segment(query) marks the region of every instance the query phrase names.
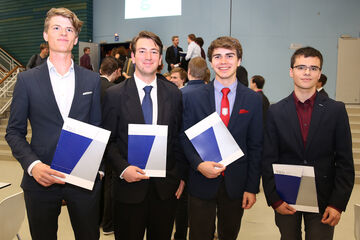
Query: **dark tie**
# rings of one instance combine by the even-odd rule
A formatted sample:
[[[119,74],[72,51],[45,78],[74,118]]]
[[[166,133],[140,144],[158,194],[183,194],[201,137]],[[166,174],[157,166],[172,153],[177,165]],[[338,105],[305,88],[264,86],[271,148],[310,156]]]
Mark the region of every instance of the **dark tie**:
[[[152,124],[152,112],[153,114],[152,102],[151,98],[150,93],[152,89],[152,86],[147,86],[143,88],[145,95],[142,102],[142,109],[144,117],[145,123],[148,124]]]
[[[220,91],[224,94],[223,95],[221,102],[221,107],[220,116],[225,125],[228,126],[229,121],[230,117],[229,101],[227,96],[230,91],[230,89],[228,88],[224,88]]]

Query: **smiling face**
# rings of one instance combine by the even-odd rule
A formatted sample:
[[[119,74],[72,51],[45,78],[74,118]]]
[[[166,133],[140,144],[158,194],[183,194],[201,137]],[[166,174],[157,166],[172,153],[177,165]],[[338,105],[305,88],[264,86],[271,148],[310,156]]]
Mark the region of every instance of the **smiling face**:
[[[153,40],[148,38],[139,38],[136,43],[136,51],[134,54],[132,51],[132,60],[136,65],[135,72],[136,76],[140,78],[140,79],[155,78],[157,69],[161,62],[161,56],[159,46],[157,46]]]
[[[225,82],[230,83],[232,83],[236,81],[236,70],[238,66],[240,66],[241,61],[242,60],[237,57],[236,50],[234,49],[219,48],[215,48],[212,54],[211,62],[211,66],[215,72],[217,80],[224,85]]]
[[[292,77],[294,81],[295,91],[307,91],[314,92],[316,88],[316,85],[321,75],[320,64],[320,59],[317,57],[305,57],[301,55],[295,58],[294,67],[290,69],[290,77]],[[306,69],[299,69],[295,67],[300,66],[301,66],[301,65],[305,66]],[[318,70],[314,70],[309,69],[309,67],[313,67],[315,69],[318,67]]]
[[[170,81],[172,82],[179,88],[183,87],[184,83],[184,80],[186,79],[181,79],[180,73],[179,72],[175,72],[171,74],[171,78]]]
[[[67,18],[60,16],[55,16],[50,19],[49,23],[49,27],[46,32],[43,32],[44,39],[48,42],[49,46],[50,54],[51,52],[58,53],[71,53],[73,46],[77,44],[78,38],[74,28],[70,20]]]

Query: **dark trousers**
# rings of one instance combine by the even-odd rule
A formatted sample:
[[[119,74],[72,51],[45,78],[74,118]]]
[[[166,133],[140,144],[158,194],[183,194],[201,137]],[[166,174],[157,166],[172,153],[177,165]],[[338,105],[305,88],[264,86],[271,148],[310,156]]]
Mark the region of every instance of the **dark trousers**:
[[[57,240],[58,221],[58,217],[61,211],[62,202],[63,198],[66,201],[72,227],[74,231],[75,239],[80,240],[99,240],[100,210],[101,186],[101,182],[97,181],[94,186],[94,189],[91,191],[67,184],[53,191],[52,190],[44,191],[34,191],[24,190],[24,195],[28,218],[31,236],[33,240]]]
[[[243,217],[242,199],[230,199],[226,191],[225,184],[221,183],[219,190],[215,199],[205,200],[189,195],[189,221],[190,229],[189,240],[213,240],[215,229],[215,220],[217,214],[218,222],[217,228],[218,230],[219,240],[236,240],[240,229],[242,215]]]
[[[185,186],[182,194],[178,202],[176,213],[175,222],[175,230],[174,239],[177,240],[185,240],[187,239],[188,219],[188,196],[187,187]]]
[[[115,236],[115,240],[143,240],[145,231],[146,228],[146,240],[170,240],[173,228],[177,202],[175,195],[175,192],[171,199],[163,200],[160,199],[155,188],[155,184],[150,180],[149,189],[145,198],[142,202],[133,204],[125,203],[118,201],[114,198],[114,214],[113,216]],[[117,190],[114,187],[113,190]]]
[[[103,229],[104,232],[110,232],[114,230],[113,221],[113,205],[111,193],[112,185],[112,179],[113,175],[112,170],[107,164],[107,166],[105,170],[105,176],[103,182],[103,195],[102,208],[103,212],[102,217],[102,221],[101,225]]]
[[[333,239],[334,228],[326,224],[321,223],[322,214],[314,213],[307,213],[298,211],[293,215],[282,215],[276,212],[275,213],[275,221],[280,231],[281,235],[281,240],[302,240],[302,218],[304,219],[305,229],[305,240],[329,240]]]

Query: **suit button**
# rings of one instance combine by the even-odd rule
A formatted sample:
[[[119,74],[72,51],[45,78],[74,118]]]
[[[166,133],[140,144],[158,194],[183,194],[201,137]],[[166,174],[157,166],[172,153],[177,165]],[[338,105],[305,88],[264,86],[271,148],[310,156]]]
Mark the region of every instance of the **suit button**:
[[[307,160],[304,159],[304,164],[307,164]]]

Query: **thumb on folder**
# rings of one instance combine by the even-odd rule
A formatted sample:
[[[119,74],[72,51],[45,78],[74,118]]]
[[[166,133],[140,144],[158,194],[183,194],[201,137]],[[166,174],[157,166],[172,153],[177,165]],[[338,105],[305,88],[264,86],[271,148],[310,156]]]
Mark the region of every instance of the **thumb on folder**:
[[[226,167],[219,163],[210,161],[205,161],[201,163],[198,166],[197,170],[202,173],[205,177],[210,178],[215,178],[219,176],[226,168]]]
[[[149,177],[145,175],[145,173],[141,168],[134,166],[130,166],[126,168],[123,174],[123,178],[128,182],[136,182],[145,179],[149,179]]]

